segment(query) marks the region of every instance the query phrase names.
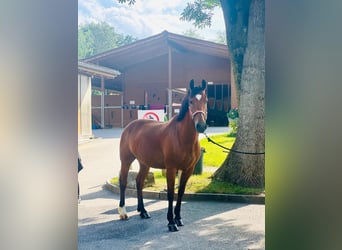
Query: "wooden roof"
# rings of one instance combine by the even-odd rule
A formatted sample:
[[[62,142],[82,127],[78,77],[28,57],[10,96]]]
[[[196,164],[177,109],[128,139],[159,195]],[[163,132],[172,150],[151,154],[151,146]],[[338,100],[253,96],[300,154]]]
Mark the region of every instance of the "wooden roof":
[[[221,44],[188,37],[165,31],[161,33],[135,42],[130,44],[107,51],[82,60],[84,62],[94,63],[97,64],[124,72],[128,68],[135,65],[152,59],[161,56],[168,54],[169,45],[174,51],[182,53],[193,52],[223,58],[229,59],[229,55],[227,45]]]

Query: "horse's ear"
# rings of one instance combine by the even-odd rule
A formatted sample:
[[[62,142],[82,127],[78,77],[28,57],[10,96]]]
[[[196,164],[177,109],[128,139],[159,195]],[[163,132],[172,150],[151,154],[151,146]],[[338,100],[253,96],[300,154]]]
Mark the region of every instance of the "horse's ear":
[[[203,78],[202,83],[202,90],[205,90],[206,88],[207,83]]]
[[[190,89],[193,90],[194,88],[194,80],[193,78],[190,82]]]

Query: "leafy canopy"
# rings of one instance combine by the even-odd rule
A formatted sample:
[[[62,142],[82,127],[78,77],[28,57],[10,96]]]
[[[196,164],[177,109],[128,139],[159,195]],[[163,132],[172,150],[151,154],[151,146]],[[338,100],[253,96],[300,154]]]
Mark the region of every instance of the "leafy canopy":
[[[209,27],[211,26],[211,19],[213,15],[213,11],[215,7],[220,6],[220,1],[218,0],[197,0],[192,3],[187,3],[186,7],[181,14],[181,18],[179,19],[186,21],[193,21],[193,25],[196,27],[200,28]]]
[[[78,30],[78,58],[81,59],[92,56],[105,51],[121,46],[131,43],[138,39],[128,35],[116,33],[114,28],[108,24],[104,22],[101,23],[90,23],[80,26]]]

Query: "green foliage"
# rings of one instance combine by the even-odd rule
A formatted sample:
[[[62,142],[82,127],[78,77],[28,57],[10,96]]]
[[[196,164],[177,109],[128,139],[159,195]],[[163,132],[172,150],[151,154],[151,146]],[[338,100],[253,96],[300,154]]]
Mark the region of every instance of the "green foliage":
[[[234,185],[228,182],[221,182],[211,179],[209,183],[196,191],[196,193],[213,193],[234,194],[250,194],[248,195],[257,194],[261,194],[264,190],[264,188],[247,188],[236,185]]]
[[[89,57],[108,50],[131,43],[138,39],[129,35],[125,35],[121,34],[115,32],[114,28],[108,24],[104,22],[100,23],[91,23],[80,26],[78,30],[78,58],[81,59]]]
[[[195,31],[197,30],[192,29],[188,29],[190,30],[186,30],[185,32],[183,32],[184,37],[185,36],[199,39],[204,39]]]
[[[231,131],[228,135],[228,137],[236,137],[237,133],[238,125],[238,119],[232,119],[234,120],[230,120],[229,123],[229,127],[233,129]]]
[[[91,56],[92,55],[94,55],[94,48],[93,44],[95,43],[95,38],[91,31],[86,29],[82,30],[79,29],[78,32],[78,57],[79,59]]]
[[[129,5],[134,5],[136,1],[137,0],[118,0],[119,3],[124,3],[128,2]]]
[[[93,89],[92,87],[91,93],[92,91],[92,95],[101,96],[102,94],[103,93],[99,90],[97,89]]]
[[[187,3],[186,7],[181,14],[181,18],[179,19],[186,21],[193,21],[193,25],[196,27],[200,28],[209,27],[211,26],[211,20],[213,13],[213,9],[221,4],[219,0],[197,0],[193,3]]]
[[[238,109],[230,109],[230,111],[228,113],[228,118],[233,119],[235,119],[239,117],[239,114]]]

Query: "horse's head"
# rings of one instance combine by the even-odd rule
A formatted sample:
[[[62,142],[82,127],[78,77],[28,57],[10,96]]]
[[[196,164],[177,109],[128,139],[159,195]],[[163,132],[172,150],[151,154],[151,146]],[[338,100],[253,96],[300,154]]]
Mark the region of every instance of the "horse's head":
[[[205,80],[202,80],[202,86],[194,86],[194,82],[193,78],[190,82],[190,88],[188,91],[188,97],[189,111],[192,117],[196,129],[199,133],[203,133],[206,130],[207,126],[206,122],[207,116],[207,103],[208,99],[205,92],[206,86],[207,84]]]

